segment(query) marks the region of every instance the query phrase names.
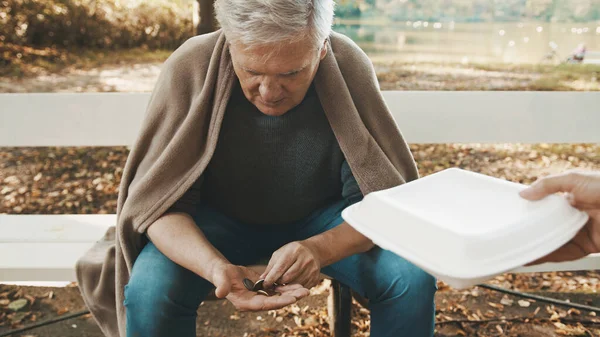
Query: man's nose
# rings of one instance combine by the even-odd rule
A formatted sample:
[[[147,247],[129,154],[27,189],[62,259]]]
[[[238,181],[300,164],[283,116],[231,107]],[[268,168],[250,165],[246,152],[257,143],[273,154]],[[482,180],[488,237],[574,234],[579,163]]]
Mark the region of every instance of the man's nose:
[[[275,79],[267,77],[261,81],[259,88],[260,95],[262,100],[267,103],[275,102],[281,99],[282,94],[282,90],[281,86]]]

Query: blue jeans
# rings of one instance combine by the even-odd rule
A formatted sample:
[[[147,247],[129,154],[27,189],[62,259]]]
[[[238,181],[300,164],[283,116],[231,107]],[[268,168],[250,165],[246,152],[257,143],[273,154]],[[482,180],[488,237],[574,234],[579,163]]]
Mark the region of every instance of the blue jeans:
[[[356,254],[322,269],[322,273],[334,278],[368,299],[371,312],[371,337],[395,336],[421,337],[433,336],[435,311],[434,296],[436,289],[435,279],[431,276],[402,258],[388,251],[376,247],[365,253]],[[127,337],[140,336],[146,337],[161,336],[195,337],[197,310],[200,304],[214,287],[211,283],[168,259],[152,243],[148,243],[135,262],[129,284],[125,288],[125,305],[127,309]],[[250,265],[269,258],[274,251],[287,243],[305,239],[329,230],[342,223],[341,212],[348,204],[343,200],[316,211],[307,218],[292,225],[259,227],[245,225],[235,221],[206,206],[202,206],[195,221],[210,242],[232,263],[238,265]]]

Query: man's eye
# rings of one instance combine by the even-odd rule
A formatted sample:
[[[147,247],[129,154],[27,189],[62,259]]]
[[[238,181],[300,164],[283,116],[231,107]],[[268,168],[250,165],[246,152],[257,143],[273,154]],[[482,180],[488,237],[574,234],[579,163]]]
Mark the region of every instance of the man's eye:
[[[282,75],[285,77],[293,77],[297,75],[298,75],[299,72],[297,71],[289,73]]]

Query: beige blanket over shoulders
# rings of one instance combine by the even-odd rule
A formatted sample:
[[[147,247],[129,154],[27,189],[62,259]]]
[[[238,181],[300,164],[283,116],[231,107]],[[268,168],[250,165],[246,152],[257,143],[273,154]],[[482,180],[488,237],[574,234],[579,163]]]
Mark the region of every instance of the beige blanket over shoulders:
[[[119,192],[116,227],[112,227],[100,241],[78,261],[76,268],[79,286],[86,303],[106,337],[125,337],[124,287],[128,282],[133,265],[145,242],[143,233],[181,197],[203,173],[215,149],[219,131],[236,76],[233,70],[225,36],[221,31],[190,39],[174,52],[165,63],[147,108],[147,114],[125,166]],[[333,33],[329,40],[329,52],[321,62],[314,81],[318,96],[335,135],[363,194],[393,187],[418,177],[416,166],[409,150],[381,95],[373,67],[368,57],[347,37]]]

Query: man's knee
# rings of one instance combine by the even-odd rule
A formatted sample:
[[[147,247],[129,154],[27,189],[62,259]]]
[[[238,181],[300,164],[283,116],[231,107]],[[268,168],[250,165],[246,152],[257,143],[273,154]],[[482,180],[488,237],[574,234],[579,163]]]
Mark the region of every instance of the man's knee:
[[[177,285],[177,281],[166,276],[149,278],[132,277],[130,281],[125,288],[125,299],[124,304],[128,311],[130,310],[137,315],[144,316],[170,316],[195,315],[201,299],[194,295],[194,290],[186,291],[182,285]]]
[[[429,308],[431,303],[433,303],[435,293],[437,289],[437,283],[435,278],[429,274],[419,268],[415,267],[414,266],[415,270],[409,275],[407,282],[408,291],[406,295],[408,299],[416,303],[420,303],[424,305],[424,307]]]
[[[380,284],[378,294],[374,294],[373,303],[386,303],[393,306],[410,307],[410,312],[418,315],[427,313],[433,309],[434,296],[437,289],[435,278],[414,265],[405,262],[400,265],[391,264],[383,275],[379,274],[380,280],[375,280],[375,282]]]

